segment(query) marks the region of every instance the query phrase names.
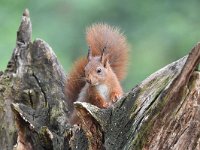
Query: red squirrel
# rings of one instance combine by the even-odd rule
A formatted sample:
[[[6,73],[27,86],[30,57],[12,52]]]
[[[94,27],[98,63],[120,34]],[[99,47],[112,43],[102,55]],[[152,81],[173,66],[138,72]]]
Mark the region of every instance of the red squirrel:
[[[106,108],[110,106],[119,99],[123,95],[123,91],[119,81],[125,78],[128,59],[128,45],[124,36],[118,28],[112,27],[106,24],[95,24],[86,29],[86,40],[89,48],[87,57],[80,58],[76,61],[72,71],[68,76],[65,86],[65,93],[67,98],[70,102],[70,107],[73,112],[73,103],[73,102],[77,101],[86,102],[93,104],[100,108]],[[73,124],[78,122],[78,117],[74,111],[71,116],[70,121]]]

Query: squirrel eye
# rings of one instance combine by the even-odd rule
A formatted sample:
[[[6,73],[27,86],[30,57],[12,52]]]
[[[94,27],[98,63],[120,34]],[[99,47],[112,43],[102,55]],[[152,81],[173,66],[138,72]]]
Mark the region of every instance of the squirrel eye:
[[[97,68],[96,72],[99,73],[101,73],[102,69],[101,71],[101,68]]]

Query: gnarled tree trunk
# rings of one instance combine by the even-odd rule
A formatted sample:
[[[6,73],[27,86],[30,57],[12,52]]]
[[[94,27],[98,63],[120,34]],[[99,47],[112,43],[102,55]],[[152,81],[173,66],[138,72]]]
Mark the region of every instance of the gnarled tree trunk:
[[[175,62],[168,65],[150,76],[134,88],[110,108],[106,109],[102,109],[87,103],[76,102],[74,105],[82,122],[82,126],[68,126],[68,120],[69,114],[67,100],[64,95],[64,90],[65,74],[54,53],[50,46],[40,38],[32,42],[31,37],[32,28],[29,16],[29,12],[26,9],[23,15],[21,24],[17,33],[17,39],[16,46],[7,67],[6,71],[0,73],[0,149],[18,149],[37,150],[48,149],[76,149],[80,150],[87,149],[106,149],[110,150],[147,149],[155,150],[160,149],[188,149],[192,150],[200,148],[200,73],[197,69],[200,61],[200,44],[197,44],[188,55]]]

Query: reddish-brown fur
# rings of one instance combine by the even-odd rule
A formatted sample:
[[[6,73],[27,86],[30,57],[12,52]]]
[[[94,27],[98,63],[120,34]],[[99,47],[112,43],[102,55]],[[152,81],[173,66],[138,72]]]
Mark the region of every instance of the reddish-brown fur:
[[[70,108],[68,109],[73,110],[73,102],[75,102],[76,101],[81,90],[84,86],[85,85],[84,74],[85,76],[84,72],[84,68],[88,62],[86,57],[82,57],[84,58],[79,58],[74,64],[73,68],[69,75],[68,74],[67,80],[65,84],[65,94],[69,103],[68,103]]]
[[[128,60],[128,46],[126,40],[126,39],[122,33],[120,33],[120,31],[118,28],[109,26],[110,25],[102,24],[94,24],[86,30],[86,40],[89,47],[91,48],[93,56],[96,56],[101,55],[103,49],[105,48],[105,54],[108,54],[109,56],[109,62],[111,66],[111,67],[118,78],[120,80],[121,80],[125,77],[127,70],[126,72]]]
[[[106,79],[102,84],[106,85],[108,89],[108,93],[109,101],[106,100],[100,95],[98,90],[93,86],[91,86],[89,85],[87,92],[87,99],[85,99],[85,101],[97,106],[97,107],[102,108],[106,108],[118,99],[123,95],[123,91],[118,80],[116,76],[110,68],[108,75],[107,74]]]
[[[125,37],[119,31],[119,29],[111,27],[105,24],[95,24],[87,29],[86,33],[86,37],[87,43],[91,51],[92,55],[92,60],[88,61],[86,57],[78,60],[75,64],[72,71],[69,75],[65,87],[66,95],[70,103],[70,106],[73,111],[72,105],[74,101],[83,101],[88,102],[100,108],[106,108],[122,96],[123,92],[119,82],[121,80],[125,77],[127,65],[128,57],[128,48]],[[108,97],[106,101],[99,92],[100,92],[96,85],[93,85],[85,82],[84,78],[92,80],[96,82],[101,85],[105,85],[108,94],[106,94]],[[103,67],[105,74],[102,79],[97,75],[95,75],[97,66]],[[74,111],[71,119],[71,123],[77,123],[77,117]],[[99,57],[102,56],[101,58],[105,58],[102,61]],[[104,63],[106,64],[104,67]]]

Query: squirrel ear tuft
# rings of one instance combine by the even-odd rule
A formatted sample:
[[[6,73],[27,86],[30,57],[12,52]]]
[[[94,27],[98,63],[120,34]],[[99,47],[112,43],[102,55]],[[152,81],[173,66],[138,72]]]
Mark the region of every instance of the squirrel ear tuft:
[[[90,46],[88,50],[88,54],[87,57],[88,61],[90,61],[92,57],[92,52],[90,48]]]
[[[109,64],[109,59],[108,54],[106,55],[103,53],[101,57],[101,62],[105,68],[107,68]]]

